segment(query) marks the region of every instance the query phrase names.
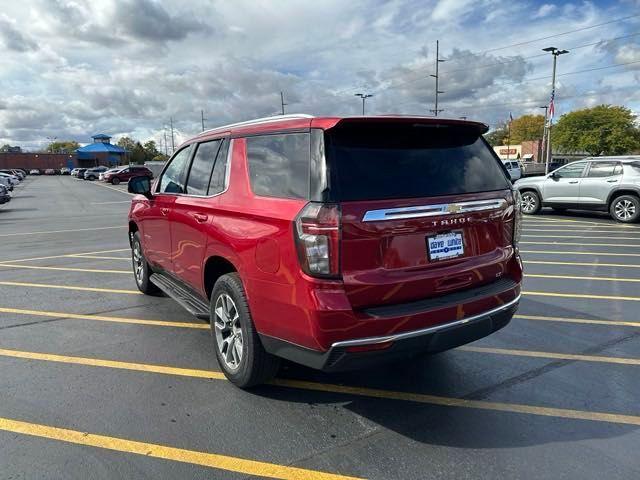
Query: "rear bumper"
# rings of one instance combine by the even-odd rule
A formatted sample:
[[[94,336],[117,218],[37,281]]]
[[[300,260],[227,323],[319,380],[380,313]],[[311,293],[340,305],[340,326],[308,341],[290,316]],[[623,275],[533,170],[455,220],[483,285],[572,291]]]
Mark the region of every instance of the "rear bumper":
[[[261,334],[261,339],[265,349],[271,353],[309,367],[325,371],[339,371],[361,369],[422,353],[436,353],[469,343],[484,337],[500,329],[508,324],[518,307],[520,294],[512,300],[485,312],[461,319],[439,324],[431,327],[382,336],[361,338],[335,342],[328,351],[322,352],[299,346],[286,341]],[[349,349],[356,347],[378,346],[384,347],[389,346],[380,350],[353,352]]]

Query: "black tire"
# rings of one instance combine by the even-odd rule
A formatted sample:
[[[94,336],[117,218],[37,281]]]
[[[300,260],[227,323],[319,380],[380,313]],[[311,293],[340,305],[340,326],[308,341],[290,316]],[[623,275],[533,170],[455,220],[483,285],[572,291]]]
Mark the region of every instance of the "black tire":
[[[117,185],[120,184],[120,179],[116,177],[112,179],[111,182],[113,185]]]
[[[247,388],[267,382],[276,375],[280,364],[280,359],[266,352],[255,329],[242,283],[237,273],[230,273],[220,277],[215,284],[211,295],[210,308],[210,320],[213,344],[220,367],[228,380],[241,388]],[[233,336],[233,329],[240,330],[241,357],[235,368],[228,365],[224,357],[217,335],[217,329],[222,336],[224,328],[219,327],[224,324],[229,334]],[[232,330],[231,322],[225,323],[223,318],[218,316],[216,312],[216,306],[223,302],[225,296],[231,297],[237,318]],[[231,341],[226,343],[227,349],[233,349],[237,340]]]
[[[147,295],[157,296],[161,296],[162,292],[157,286],[150,282],[149,278],[153,272],[145,258],[140,240],[140,236],[139,232],[135,232],[132,241],[132,264],[134,276],[138,289],[143,293]],[[138,253],[139,258],[136,258]]]
[[[541,203],[539,195],[534,191],[525,191],[521,192],[522,200],[522,213],[529,215],[537,214],[541,208]]]
[[[92,175],[93,176],[89,176],[88,179],[88,180],[93,181],[97,178],[96,177]]]
[[[632,223],[637,222],[640,218],[640,198],[633,195],[621,195],[621,196],[614,198],[610,205],[609,210],[612,217],[617,221],[623,223]]]

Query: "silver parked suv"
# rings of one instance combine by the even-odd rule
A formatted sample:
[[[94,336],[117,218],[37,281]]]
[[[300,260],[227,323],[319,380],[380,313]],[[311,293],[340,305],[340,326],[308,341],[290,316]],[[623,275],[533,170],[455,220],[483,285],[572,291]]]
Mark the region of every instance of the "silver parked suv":
[[[561,211],[569,209],[608,211],[615,220],[627,223],[638,221],[640,217],[640,156],[621,156],[619,157],[606,157],[588,158],[568,164],[544,176],[526,178],[516,181],[515,186],[522,194],[522,211],[526,214],[537,214],[544,205]]]

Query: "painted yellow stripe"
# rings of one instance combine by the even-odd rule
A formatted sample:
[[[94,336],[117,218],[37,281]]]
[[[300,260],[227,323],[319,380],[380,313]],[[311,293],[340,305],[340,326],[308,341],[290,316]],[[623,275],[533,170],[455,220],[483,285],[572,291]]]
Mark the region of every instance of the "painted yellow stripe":
[[[196,465],[249,475],[286,480],[353,480],[357,477],[352,477],[299,468],[211,453],[196,451],[108,436],[39,424],[24,422],[0,417],[0,430],[20,434],[97,448]]]
[[[132,260],[128,257],[120,257],[106,256],[84,255],[70,255],[67,257],[74,258],[96,259],[107,260],[121,260],[130,261]]]
[[[82,272],[97,273],[103,273],[126,274],[130,275],[133,273],[129,270],[123,270],[101,269],[92,269],[69,267],[55,267],[45,266],[23,265],[17,265],[6,263],[0,263],[0,268],[3,267],[21,269],[47,270],[60,271]]]
[[[565,293],[550,292],[546,292],[524,291],[523,294],[529,296],[547,296],[551,297],[572,298],[597,299],[607,300],[628,301],[640,301],[640,297],[614,296],[603,295],[587,294]]]
[[[520,250],[521,253],[546,254],[560,254],[575,255],[608,256],[636,257],[640,256],[640,253],[621,253],[599,252],[573,251],[564,251],[530,250]]]
[[[596,325],[632,327],[640,328],[640,322],[639,322],[608,320],[598,320],[578,318],[553,317],[549,316],[541,316],[517,314],[513,318],[519,319],[536,321],[559,322],[563,323],[582,324]]]
[[[555,238],[578,239],[596,239],[619,240],[639,240],[640,238],[639,236],[631,237],[595,236],[573,235],[535,235],[523,234],[522,237],[535,238]]]
[[[627,231],[604,230],[600,230],[586,229],[588,230],[580,229],[574,229],[562,228],[554,229],[534,228],[530,228],[527,225],[523,230],[523,232],[552,232],[559,233],[557,232],[566,233],[598,233],[619,234],[623,234],[630,233]]]
[[[604,277],[582,276],[561,275],[541,274],[525,274],[525,277],[530,278],[564,279],[580,280],[589,281],[600,281],[623,282],[629,282],[640,283],[640,279],[634,278],[626,278]]]
[[[615,247],[640,248],[640,244],[623,244],[601,243],[572,242],[559,242],[554,241],[550,242],[544,242],[543,244],[546,246],[550,245],[571,246],[598,246]],[[529,241],[521,241],[520,244],[529,244],[538,245],[542,242],[536,241],[535,242]]]
[[[119,226],[97,227],[93,228],[73,229],[46,231],[27,232],[17,233],[0,234],[0,237],[27,236],[25,235],[41,235],[61,233],[81,232],[92,231],[97,231],[113,229],[122,229],[128,227],[125,225],[117,225]]]
[[[43,284],[35,283],[17,282],[1,281],[0,285],[21,287],[40,288],[59,289],[79,291],[85,291],[105,293],[128,294],[139,295],[143,294],[139,291],[135,290],[111,289],[88,287],[71,286],[63,285]]]
[[[278,386],[299,389],[360,396],[383,399],[414,402],[433,405],[499,411],[571,419],[577,419],[635,425],[640,425],[640,416],[605,413],[556,408],[541,407],[523,404],[515,404],[462,399],[453,397],[446,397],[415,393],[383,390],[368,388],[310,382],[297,380],[275,379],[271,383]],[[226,379],[223,374],[215,371],[199,370],[105,360],[2,349],[0,349],[0,356],[33,360],[51,361],[59,363],[112,368],[143,372],[220,380]]]
[[[608,363],[628,365],[640,365],[640,359],[603,356],[586,355],[536,351],[509,349],[493,348],[479,347],[467,345],[467,346],[458,347],[458,350],[481,353],[487,353],[500,355],[517,356],[536,358],[568,360],[603,363]]]
[[[122,249],[116,249],[97,251],[76,253],[72,254],[65,254],[49,256],[36,257],[17,259],[8,260],[4,260],[5,262],[10,263],[16,263],[20,262],[41,260],[50,259],[63,258],[68,257],[74,255],[79,255],[100,254],[117,252],[130,251],[130,248],[124,248]]]
[[[575,226],[588,225],[594,225],[599,227],[610,228],[635,229],[640,229],[632,225],[622,224],[613,224],[601,222],[596,222],[580,220],[562,219],[548,219],[538,218],[524,217],[524,223],[527,224],[532,223],[555,224],[563,225],[567,223],[574,224],[578,224]]]
[[[0,313],[7,313],[20,315],[39,316],[55,318],[88,320],[117,323],[170,327],[198,329],[209,329],[209,325],[202,323],[178,322],[157,320],[151,320],[132,318],[107,316],[90,314],[77,314],[66,312],[58,312],[22,309],[8,308],[0,307]]]
[[[532,264],[555,265],[564,265],[577,266],[600,267],[610,267],[633,268],[640,268],[640,265],[628,264],[597,263],[579,262],[562,262],[542,261],[524,260],[523,262],[526,264]]]

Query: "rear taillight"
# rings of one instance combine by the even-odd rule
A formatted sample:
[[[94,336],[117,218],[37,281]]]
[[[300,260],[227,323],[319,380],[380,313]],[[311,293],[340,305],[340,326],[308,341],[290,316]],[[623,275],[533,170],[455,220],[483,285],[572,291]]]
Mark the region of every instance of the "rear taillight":
[[[513,245],[515,249],[518,249],[519,244],[521,235],[522,227],[522,211],[521,204],[522,200],[520,192],[516,189],[513,190],[514,210],[514,216],[513,239]]]
[[[304,272],[312,276],[334,278],[339,276],[340,270],[340,228],[341,218],[339,206],[335,204],[312,203],[306,205],[295,220],[295,239],[300,263]]]

